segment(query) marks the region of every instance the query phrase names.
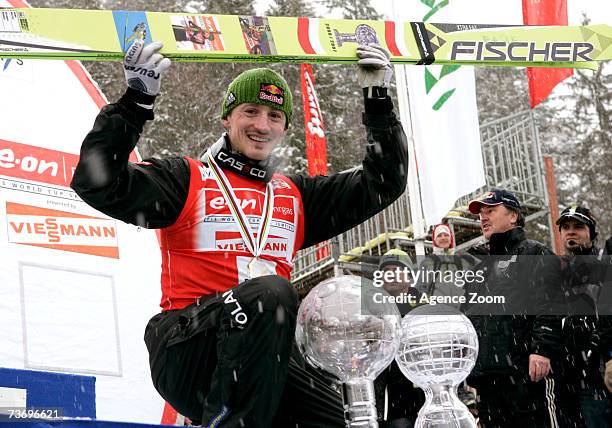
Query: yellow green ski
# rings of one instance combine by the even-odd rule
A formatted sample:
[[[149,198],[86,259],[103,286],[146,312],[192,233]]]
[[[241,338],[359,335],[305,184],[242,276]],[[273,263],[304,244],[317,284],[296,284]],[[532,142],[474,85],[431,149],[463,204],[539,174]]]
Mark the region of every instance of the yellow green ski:
[[[67,9],[15,8],[0,10],[0,57],[17,58],[72,59],[99,61],[121,60],[127,48],[135,38],[164,42],[163,54],[176,61],[344,63],[356,62],[355,49],[358,44],[379,42],[391,52],[393,63],[418,64],[470,64],[475,65],[597,68],[596,61],[612,60],[612,27],[605,25],[561,27],[437,24],[416,22],[354,20],[148,12]]]

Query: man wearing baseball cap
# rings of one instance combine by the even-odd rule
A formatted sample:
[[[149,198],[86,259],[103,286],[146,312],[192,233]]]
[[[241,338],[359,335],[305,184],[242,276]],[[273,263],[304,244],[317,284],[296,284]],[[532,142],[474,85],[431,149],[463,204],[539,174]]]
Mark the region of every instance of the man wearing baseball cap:
[[[565,254],[578,255],[597,255],[600,251],[594,246],[597,236],[596,227],[597,223],[589,208],[576,204],[568,207],[562,212],[556,222],[560,232],[562,242],[564,246]]]
[[[587,428],[609,426],[612,421],[612,408],[610,404],[610,395],[606,389],[600,368],[604,362],[611,359],[609,346],[602,335],[609,329],[611,320],[609,314],[598,314],[597,307],[602,305],[598,301],[604,286],[606,271],[612,267],[607,256],[603,256],[603,250],[596,248],[597,222],[590,209],[575,203],[563,210],[556,222],[560,232],[565,254],[563,276],[569,310],[573,315],[565,318],[563,325],[563,333],[564,345],[567,351],[562,354],[562,373],[565,407],[578,411]]]
[[[154,387],[177,411],[203,426],[252,428],[344,426],[342,401],[336,390],[308,377],[308,373],[294,358],[289,365],[298,305],[297,293],[289,281],[297,251],[340,234],[381,211],[404,192],[408,163],[406,139],[387,92],[392,74],[389,53],[379,45],[357,47],[357,79],[363,90],[367,139],[366,156],[361,167],[329,176],[281,175],[275,171],[278,160],[272,153],[292,124],[293,104],[291,90],[282,75],[268,68],[254,68],[237,76],[229,85],[220,106],[221,121],[226,131],[217,141],[201,141],[208,148],[198,160],[185,156],[131,163],[127,159],[137,143],[146,121],[153,119],[153,104],[160,90],[160,79],[171,62],[160,53],[161,43],[138,40],[129,48],[123,63],[128,89],[118,102],[104,107],[83,143],[80,160],[71,185],[86,203],[114,218],[144,227],[159,229],[162,258],[162,312],[151,319],[144,333]]]
[[[512,192],[502,189],[493,189],[478,199],[471,201],[468,206],[468,210],[473,214],[479,215],[482,233],[485,239],[489,240],[492,234],[506,232],[515,228],[524,226],[524,218],[519,201]]]
[[[486,274],[484,283],[466,283],[466,298],[469,302],[461,307],[472,321],[479,337],[480,346],[476,365],[468,380],[468,384],[476,388],[480,398],[478,404],[479,418],[484,427],[513,427],[518,426],[541,427],[556,426],[558,415],[555,408],[554,383],[550,377],[551,363],[559,355],[561,320],[549,311],[550,304],[562,301],[560,271],[558,261],[546,260],[554,256],[548,248],[539,242],[527,239],[524,229],[524,218],[519,200],[512,192],[504,189],[493,189],[481,197],[469,203],[469,211],[479,216],[481,229],[487,244],[477,256],[483,261],[473,269],[482,271]],[[476,293],[480,296],[505,296],[506,304],[489,305],[470,302],[471,293]]]

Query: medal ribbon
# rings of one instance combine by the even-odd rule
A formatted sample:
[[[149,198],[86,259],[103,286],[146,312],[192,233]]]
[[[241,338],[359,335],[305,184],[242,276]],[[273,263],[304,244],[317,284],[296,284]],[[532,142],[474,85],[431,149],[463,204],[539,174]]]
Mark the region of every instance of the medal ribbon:
[[[241,207],[230,183],[222,169],[218,165],[211,154],[208,152],[207,161],[215,178],[219,188],[235,220],[239,227],[239,231],[247,247],[256,259],[262,252],[269,233],[272,217],[274,202],[274,196],[271,182],[267,182],[262,214],[259,226],[258,234],[256,239],[249,224],[247,217]]]

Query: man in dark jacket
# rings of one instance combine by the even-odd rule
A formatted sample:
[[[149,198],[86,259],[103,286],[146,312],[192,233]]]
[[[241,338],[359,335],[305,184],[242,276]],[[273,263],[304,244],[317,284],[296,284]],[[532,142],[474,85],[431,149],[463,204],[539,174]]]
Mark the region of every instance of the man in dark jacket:
[[[483,235],[488,241],[484,252],[476,255],[482,262],[473,269],[484,271],[485,282],[472,282],[466,286],[466,303],[462,308],[472,321],[479,337],[479,353],[476,365],[468,380],[468,384],[476,388],[479,396],[478,413],[482,427],[557,427],[552,379],[550,377],[551,361],[559,356],[561,319],[552,315],[559,310],[562,298],[558,261],[543,244],[527,239],[523,228],[524,219],[519,201],[513,193],[500,189],[494,189],[483,197],[469,203],[469,211],[479,215]]]
[[[610,322],[609,314],[600,314],[598,308],[599,300],[605,281],[607,270],[611,268],[608,256],[604,256],[603,251],[596,247],[597,231],[597,223],[589,208],[578,205],[572,205],[564,210],[557,221],[565,254],[563,258],[563,278],[565,292],[571,316],[565,318],[563,324],[563,338],[566,351],[562,354],[561,369],[565,408],[577,407],[580,415],[575,424],[583,423],[588,428],[602,428],[612,426],[612,411],[602,375],[604,363],[604,359],[609,359],[605,336],[609,334],[606,327]]]
[[[284,78],[271,69],[250,69],[231,82],[221,106],[221,120],[227,132],[198,160],[187,157],[152,159],[136,164],[127,162],[147,120],[153,119],[153,104],[160,87],[160,75],[171,63],[159,53],[162,44],[155,42],[145,46],[139,39],[127,50],[124,65],[128,89],[118,102],[104,107],[83,143],[72,186],[85,202],[116,219],[159,230],[162,253],[162,312],[151,319],[145,332],[153,382],[157,390],[177,411],[208,427],[323,427],[344,426],[340,394],[318,379],[308,380],[308,371],[295,359],[290,360],[297,310],[297,294],[289,281],[296,251],[340,234],[381,211],[404,192],[408,162],[406,139],[387,92],[392,73],[388,52],[379,46],[359,46],[357,78],[363,89],[368,149],[362,167],[326,177],[286,176],[275,173],[276,160],[271,151],[284,138],[292,116],[292,95]]]

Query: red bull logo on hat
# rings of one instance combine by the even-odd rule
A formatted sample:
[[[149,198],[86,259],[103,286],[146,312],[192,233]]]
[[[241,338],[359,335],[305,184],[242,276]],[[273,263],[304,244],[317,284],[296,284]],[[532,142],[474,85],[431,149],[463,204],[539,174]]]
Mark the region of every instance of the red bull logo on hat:
[[[273,84],[262,83],[260,86],[259,99],[269,101],[279,105],[284,105],[284,91],[279,87]]]
[[[273,84],[262,84],[260,88],[261,91],[263,91],[267,92],[271,94],[278,95],[282,96],[284,94],[282,89],[277,86]]]

